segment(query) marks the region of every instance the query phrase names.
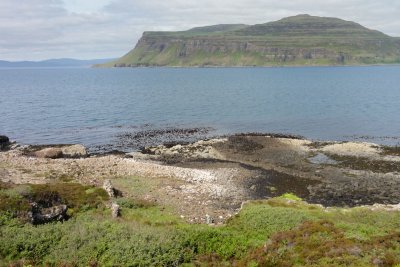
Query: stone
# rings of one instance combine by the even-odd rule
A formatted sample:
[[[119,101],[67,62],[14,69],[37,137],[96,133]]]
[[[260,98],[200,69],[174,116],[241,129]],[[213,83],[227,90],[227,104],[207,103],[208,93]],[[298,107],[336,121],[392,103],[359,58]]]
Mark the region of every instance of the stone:
[[[39,158],[49,158],[54,159],[61,158],[63,155],[62,151],[60,148],[50,147],[51,148],[47,148],[34,152],[34,155]]]
[[[206,223],[209,224],[213,224],[214,222],[214,218],[207,214],[206,215]]]
[[[42,224],[54,221],[63,221],[67,219],[68,218],[67,213],[67,209],[68,209],[66,205],[60,205],[54,206],[47,208],[40,208],[37,203],[32,203],[32,210],[29,215],[32,224]]]
[[[71,158],[78,158],[87,157],[88,155],[87,150],[83,145],[77,144],[75,145],[74,145],[63,147],[61,149],[62,152],[64,157]]]
[[[3,135],[0,135],[0,150],[5,149],[10,145],[10,142],[8,137]]]
[[[115,218],[119,217],[120,215],[120,206],[118,204],[114,203],[112,203],[111,209],[112,213],[112,217]]]
[[[108,194],[111,198],[114,198],[115,196],[115,190],[112,185],[111,180],[107,179],[106,179],[103,184],[103,188]]]

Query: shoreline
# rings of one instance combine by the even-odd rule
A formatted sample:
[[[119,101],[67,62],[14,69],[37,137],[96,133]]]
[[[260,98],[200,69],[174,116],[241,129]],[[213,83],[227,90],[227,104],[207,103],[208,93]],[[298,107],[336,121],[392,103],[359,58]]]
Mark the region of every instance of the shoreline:
[[[321,204],[325,206],[351,207],[378,204],[400,204],[400,193],[396,189],[400,184],[400,149],[362,142],[328,142],[312,141],[293,136],[268,136],[254,133],[228,136],[224,138],[204,140],[185,144],[173,144],[148,147],[140,152],[125,153],[91,154],[65,158],[61,156],[54,159],[39,156],[38,151],[54,148],[64,149],[71,145],[29,146],[13,145],[10,150],[0,152],[0,181],[4,183],[21,184],[77,183],[100,187],[107,178],[125,196],[135,197],[159,203],[171,208],[180,216],[190,223],[204,223],[204,215],[209,214],[215,218],[217,223],[222,223],[238,211],[245,201],[268,199],[287,193],[293,193],[311,204]]]
[[[399,67],[400,63],[390,63],[386,64],[382,63],[380,64],[358,64],[336,65],[271,65],[249,66],[245,66],[247,65],[241,66],[167,66],[169,65],[161,66],[132,66],[118,67],[112,66],[108,67],[98,66],[93,65],[91,68],[96,69],[117,69],[121,68],[122,69],[131,68],[135,69],[136,68],[157,68],[180,69],[185,69],[183,68],[192,69],[199,69],[203,68],[218,69],[222,69],[227,68],[225,69],[233,68],[231,69],[240,68],[244,68],[248,69],[255,68],[304,68],[302,67],[309,68],[314,68],[321,67],[325,68],[336,67],[373,67],[392,66]]]

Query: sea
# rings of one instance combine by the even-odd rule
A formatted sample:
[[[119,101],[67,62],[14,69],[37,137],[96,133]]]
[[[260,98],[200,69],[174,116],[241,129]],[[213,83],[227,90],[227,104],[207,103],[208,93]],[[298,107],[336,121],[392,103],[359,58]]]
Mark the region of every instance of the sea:
[[[252,68],[62,68],[0,69],[0,133],[21,144],[84,144],[93,152],[105,152],[114,150],[135,151],[147,146],[175,142],[190,142],[200,139],[218,137],[239,133],[287,134],[301,136],[312,140],[351,141],[370,142],[388,145],[400,145],[400,66],[357,66],[351,67],[298,67]]]

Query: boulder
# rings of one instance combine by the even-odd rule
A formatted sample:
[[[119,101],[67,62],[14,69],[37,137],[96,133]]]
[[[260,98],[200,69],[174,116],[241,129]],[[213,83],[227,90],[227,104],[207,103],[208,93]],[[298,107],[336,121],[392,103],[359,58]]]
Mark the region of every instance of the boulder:
[[[206,215],[206,224],[213,224],[214,222],[214,218],[207,214]]]
[[[54,206],[47,208],[40,208],[38,204],[33,202],[32,206],[32,210],[29,215],[32,224],[42,224],[54,221],[63,221],[67,219],[68,218],[67,213],[67,209],[68,209],[66,205],[60,205]]]
[[[114,203],[112,203],[111,209],[112,213],[112,217],[115,218],[119,217],[120,213],[120,206],[118,204]]]
[[[53,159],[60,158],[63,156],[62,150],[60,148],[56,148],[50,147],[52,148],[47,148],[37,151],[33,153],[34,155],[35,156],[39,158],[49,158]]]
[[[78,144],[76,145],[66,146],[61,148],[62,153],[64,157],[71,158],[76,158],[87,157],[87,149],[82,145]]]
[[[108,179],[106,179],[103,184],[103,189],[107,192],[110,197],[110,198],[114,198],[116,196],[115,192],[116,194],[115,190],[112,185],[111,181]]]
[[[10,142],[8,137],[6,136],[0,135],[0,150],[5,149],[10,145]]]

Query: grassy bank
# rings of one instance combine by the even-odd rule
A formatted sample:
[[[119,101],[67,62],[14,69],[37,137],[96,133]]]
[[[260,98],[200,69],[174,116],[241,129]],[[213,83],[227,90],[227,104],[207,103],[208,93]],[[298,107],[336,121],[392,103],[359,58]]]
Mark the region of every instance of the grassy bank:
[[[400,262],[400,212],[374,211],[364,208],[342,209],[324,209],[319,206],[306,204],[292,195],[263,201],[248,202],[239,213],[222,226],[188,224],[174,213],[172,209],[141,199],[121,198],[117,201],[121,207],[121,218],[112,219],[103,194],[97,189],[65,184],[69,188],[73,186],[74,190],[60,190],[61,185],[40,187],[27,185],[12,188],[3,186],[0,192],[1,197],[0,234],[0,257],[1,265],[23,266],[27,264],[57,266],[199,266],[221,266],[234,264],[238,266],[318,266],[391,266]],[[6,204],[19,200],[22,204],[27,196],[36,196],[57,191],[70,207],[74,207],[74,212],[68,221],[34,226],[17,218],[18,205],[11,206]],[[26,205],[20,205],[24,210]]]

